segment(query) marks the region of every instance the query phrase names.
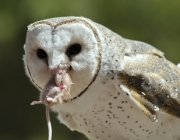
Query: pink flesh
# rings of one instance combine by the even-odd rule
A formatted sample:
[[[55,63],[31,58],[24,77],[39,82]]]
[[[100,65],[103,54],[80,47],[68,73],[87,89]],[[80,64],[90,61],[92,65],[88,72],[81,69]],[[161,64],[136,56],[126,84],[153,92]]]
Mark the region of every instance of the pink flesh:
[[[53,105],[58,103],[57,100],[59,97],[60,99],[60,94],[54,95],[49,93],[51,88],[54,87],[58,87],[60,91],[60,93],[63,92],[65,93],[72,83],[70,78],[68,74],[64,71],[61,73],[59,72],[58,74],[62,74],[63,72],[63,78],[59,78],[59,76],[56,80],[56,78],[50,79],[51,80],[47,83],[46,88],[48,88],[47,92],[46,90],[42,91],[41,95],[42,97],[41,96],[41,101],[34,101],[30,104],[32,105],[41,104],[46,104],[46,117],[48,128],[48,140],[51,140],[52,138],[52,128],[50,118],[50,107]],[[54,82],[55,80],[55,84]]]
[[[65,86],[63,84],[59,86],[59,88],[61,91],[65,89]]]

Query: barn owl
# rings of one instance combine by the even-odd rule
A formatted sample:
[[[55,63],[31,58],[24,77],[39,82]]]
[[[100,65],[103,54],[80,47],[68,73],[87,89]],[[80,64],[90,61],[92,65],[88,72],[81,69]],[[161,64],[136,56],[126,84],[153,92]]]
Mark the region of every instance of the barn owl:
[[[47,107],[47,111],[48,125],[50,130],[50,123],[48,114],[49,108],[58,114],[58,119],[72,131],[77,131],[84,134],[89,140],[150,140],[155,139],[172,140],[176,140],[180,139],[180,96],[180,69],[174,64],[167,60],[162,52],[150,45],[139,41],[135,41],[124,38],[105,27],[86,18],[82,17],[61,17],[38,21],[28,26],[26,41],[24,47],[25,52],[24,57],[24,61],[26,72],[32,83],[41,91],[40,96],[40,101],[36,101],[31,104],[44,103]],[[51,139],[51,134],[49,134],[49,140]]]

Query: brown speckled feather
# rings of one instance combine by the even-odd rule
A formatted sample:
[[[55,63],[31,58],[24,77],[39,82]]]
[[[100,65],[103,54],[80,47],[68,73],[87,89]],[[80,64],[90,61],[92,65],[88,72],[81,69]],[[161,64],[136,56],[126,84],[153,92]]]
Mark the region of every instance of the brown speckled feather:
[[[180,118],[180,103],[179,99],[180,99],[179,95],[180,87],[180,69],[176,66],[167,60],[163,57],[157,55],[157,53],[148,54],[144,54],[136,53],[136,54],[125,56],[125,68],[123,72],[119,74],[119,78],[122,82],[127,88],[131,89],[131,94],[134,99],[142,105],[140,106],[139,106],[145,114],[153,120],[155,121],[156,119],[156,115],[155,111],[163,111]],[[152,118],[153,115],[154,117]]]

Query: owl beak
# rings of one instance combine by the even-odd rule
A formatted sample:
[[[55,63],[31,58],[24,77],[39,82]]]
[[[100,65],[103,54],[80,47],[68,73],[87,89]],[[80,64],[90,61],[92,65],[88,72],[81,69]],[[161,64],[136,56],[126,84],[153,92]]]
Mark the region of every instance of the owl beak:
[[[59,87],[62,83],[63,76],[66,74],[66,70],[59,70],[55,73],[54,77],[56,85],[57,86]]]
[[[65,85],[64,87],[64,83],[68,82],[65,80],[67,80],[65,74],[66,76],[67,70],[66,68],[57,68],[53,70],[55,83],[58,88],[59,86],[60,91],[61,91],[65,88],[67,87]]]

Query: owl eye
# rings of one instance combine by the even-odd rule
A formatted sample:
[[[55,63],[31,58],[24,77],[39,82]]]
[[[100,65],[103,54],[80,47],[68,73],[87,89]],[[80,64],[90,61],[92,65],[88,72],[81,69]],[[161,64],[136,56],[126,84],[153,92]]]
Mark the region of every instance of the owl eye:
[[[43,49],[39,49],[38,48],[37,53],[38,58],[42,59],[47,58],[47,54]]]
[[[78,54],[81,50],[81,45],[77,44],[72,44],[74,45],[70,46],[67,53],[69,54],[67,55],[73,55]]]

